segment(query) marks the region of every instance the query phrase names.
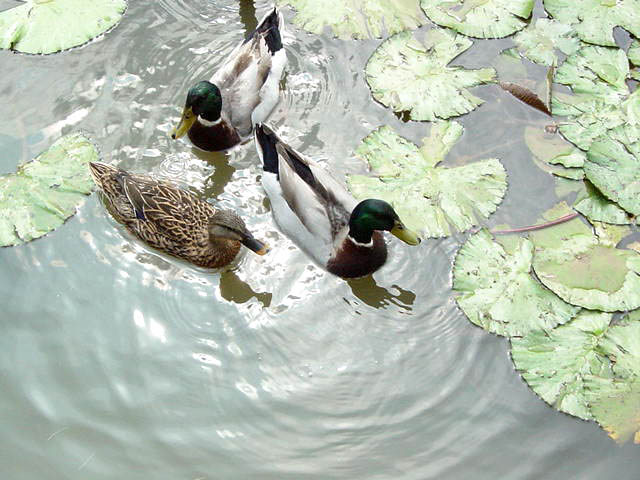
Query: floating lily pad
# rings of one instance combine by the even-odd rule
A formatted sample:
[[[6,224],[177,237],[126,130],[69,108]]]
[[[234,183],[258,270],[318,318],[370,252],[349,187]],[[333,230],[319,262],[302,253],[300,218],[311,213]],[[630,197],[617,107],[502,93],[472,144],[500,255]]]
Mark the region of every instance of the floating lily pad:
[[[585,216],[592,222],[596,221],[612,224],[624,225],[633,223],[631,216],[620,207],[603,196],[601,192],[586,180],[584,192],[577,198],[573,208]]]
[[[336,36],[343,39],[354,38],[358,39],[371,38],[381,38],[385,32],[389,35],[404,30],[417,28],[427,20],[419,6],[419,0],[321,0],[278,0],[278,5],[289,5],[298,10],[293,24],[313,33],[321,33],[326,26],[330,26]]]
[[[631,250],[614,248],[610,239],[597,237],[579,218],[553,227],[531,233],[529,237],[536,247],[533,264],[536,275],[542,283],[568,303],[590,309],[610,312],[630,310],[640,307],[640,254]],[[572,211],[565,204],[544,216],[546,220],[552,220]]]
[[[483,160],[468,165],[451,168],[437,168],[437,164],[441,161],[463,132],[462,126],[455,122],[441,122],[433,124],[430,137],[424,140],[424,145],[420,148],[400,136],[387,126],[379,128],[364,139],[356,154],[369,163],[374,176],[351,175],[347,181],[350,190],[358,198],[380,198],[391,203],[408,228],[422,231],[425,237],[441,237],[471,228],[477,221],[477,216],[487,217],[494,212],[504,196],[507,187],[505,170],[498,159]]]
[[[35,54],[49,54],[81,45],[110,29],[118,23],[127,7],[126,0],[27,0],[27,2],[11,9],[0,12],[0,48]]]
[[[0,177],[0,246],[17,245],[42,236],[58,227],[69,217],[73,215],[86,194],[91,192],[93,185],[89,172],[88,162],[99,160],[98,152],[91,142],[81,134],[73,134],[61,138],[47,150],[30,162],[22,164],[16,173]]]
[[[467,36],[482,38],[500,38],[505,37],[527,26],[526,20],[531,16],[534,0],[421,0],[422,7],[429,18],[439,25],[451,28]]]
[[[444,119],[463,114],[473,110],[484,101],[467,92],[467,88],[494,81],[495,71],[491,68],[469,70],[462,67],[449,67],[448,63],[471,46],[472,42],[465,37],[442,29],[432,29],[427,31],[423,42],[417,40],[412,32],[401,32],[384,41],[373,54],[366,66],[366,78],[375,99],[384,105],[398,112],[408,112],[411,120],[432,121],[438,118]]]
[[[534,158],[541,162],[540,168],[557,176],[576,180],[580,180],[585,176],[582,167],[586,158],[586,154],[564,139],[558,134],[546,132],[543,128],[530,126],[525,128],[525,141]]]
[[[640,0],[544,0],[544,7],[556,20],[573,26],[581,39],[588,43],[607,46],[616,46],[613,30],[616,26],[620,26],[636,36],[640,36]]]
[[[543,18],[539,18],[528,27],[515,35],[514,40],[517,45],[520,52],[527,58],[533,62],[548,66],[559,64],[556,49],[567,55],[575,53],[580,47],[580,40],[576,37],[574,29],[569,25],[552,20]]]
[[[585,376],[594,375],[601,377],[612,376],[610,359],[602,354],[601,344],[611,322],[611,314],[584,310],[569,323],[559,326],[552,331],[534,330],[523,337],[511,339],[511,355],[516,368],[531,389],[547,403],[558,410],[586,420],[593,419],[589,406],[585,389]]]
[[[506,336],[521,336],[533,330],[549,330],[572,319],[580,309],[566,303],[534,279],[531,274],[531,265],[533,253],[533,244],[525,238],[518,238],[511,244],[501,244],[493,240],[485,229],[470,237],[461,248],[456,258],[453,273],[453,289],[461,294],[455,299],[471,322],[493,333]]]
[[[637,66],[640,66],[640,41],[635,39],[629,48],[627,55],[631,63]]]
[[[553,114],[567,117],[559,126],[560,133],[583,150],[588,150],[593,141],[604,135],[624,138],[631,142],[640,137],[640,95],[637,91],[630,95],[626,82],[629,71],[629,63],[623,51],[619,49],[589,46],[584,48],[570,58],[557,70],[555,81],[570,86],[575,95],[569,95],[558,93],[554,94],[552,101]]]
[[[611,361],[614,377],[593,376],[585,378],[585,383],[587,387],[587,398],[591,406],[592,415],[601,426],[608,432],[611,437],[619,443],[623,443],[634,437],[635,443],[640,443],[640,322],[637,311],[631,313],[617,325],[611,327],[601,343],[601,348]]]
[[[607,138],[593,142],[587,154],[587,160],[584,167],[586,177],[608,198],[633,215],[640,215],[640,143],[626,145],[621,142]]]

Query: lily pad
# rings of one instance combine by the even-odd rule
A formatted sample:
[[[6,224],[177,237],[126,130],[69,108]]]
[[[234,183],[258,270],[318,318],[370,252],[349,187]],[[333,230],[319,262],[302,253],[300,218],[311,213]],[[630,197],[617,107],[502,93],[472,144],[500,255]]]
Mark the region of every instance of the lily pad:
[[[97,150],[87,138],[80,134],[73,134],[61,138],[48,149],[33,160],[21,165],[16,173],[0,177],[0,246],[17,245],[42,236],[63,224],[66,219],[73,215],[85,196],[91,192],[93,185],[87,163],[100,159]]]
[[[584,167],[586,177],[608,198],[633,215],[640,215],[640,141],[630,145],[608,138],[604,138],[593,143],[587,154],[587,160]]]
[[[557,410],[588,420],[593,418],[590,410],[585,387],[585,377],[591,375],[602,377],[612,376],[610,359],[601,353],[604,335],[608,330],[612,314],[584,310],[569,323],[559,326],[551,331],[533,330],[524,337],[511,339],[511,356],[516,368],[530,388],[546,402]]]
[[[599,238],[579,218],[542,230],[531,233],[529,237],[536,247],[533,264],[536,275],[542,283],[568,303],[590,309],[609,312],[631,310],[640,307],[640,254],[631,250],[614,248],[609,238]],[[546,220],[552,220],[572,211],[562,203],[560,208],[556,209],[544,216]]]
[[[583,193],[577,198],[573,208],[585,216],[592,222],[594,221],[620,225],[626,225],[634,223],[630,215],[626,212],[618,205],[610,201],[596,188],[590,182],[586,181]]]
[[[408,228],[422,231],[425,237],[444,237],[454,232],[470,229],[477,221],[477,217],[487,217],[494,212],[504,196],[507,186],[505,169],[498,159],[490,159],[452,168],[436,167],[464,131],[462,126],[455,122],[439,122],[432,125],[430,137],[424,140],[424,145],[420,148],[397,134],[388,126],[381,127],[365,138],[355,153],[367,162],[375,176],[352,175],[347,178],[348,187],[357,198],[379,198],[391,203]]]
[[[404,30],[417,28],[427,20],[419,6],[419,0],[321,0],[278,0],[278,5],[289,5],[297,10],[297,14],[294,20],[294,24],[312,33],[321,33],[326,26],[330,26],[336,36],[343,39],[351,39],[380,38],[385,34],[390,35]]]
[[[35,54],[49,54],[81,45],[112,28],[118,23],[127,7],[126,0],[27,0],[26,3],[0,13],[0,48]]]
[[[384,105],[398,112],[408,112],[411,120],[432,121],[438,118],[444,119],[463,114],[473,110],[484,102],[468,92],[467,88],[494,81],[496,71],[491,68],[469,70],[462,67],[447,66],[448,63],[471,46],[472,42],[465,37],[442,29],[430,29],[425,34],[424,41],[418,41],[412,32],[401,32],[391,37],[381,44],[368,61],[366,68],[366,78],[375,99]]]
[[[640,95],[637,91],[630,95],[625,81],[629,73],[629,64],[623,50],[591,46],[583,49],[568,59],[557,71],[555,81],[570,86],[575,95],[568,95],[560,93],[554,94],[552,101],[553,114],[567,117],[559,126],[560,133],[583,150],[588,150],[593,141],[604,135],[622,138],[631,143],[640,137]]]
[[[640,41],[635,39],[629,48],[629,49],[627,53],[629,59],[631,63],[637,66],[640,66]]]
[[[558,134],[546,132],[543,128],[530,126],[525,128],[525,141],[534,158],[541,162],[540,168],[557,176],[576,180],[580,180],[585,176],[582,167],[586,158],[586,154],[564,139]]]
[[[515,35],[514,41],[517,45],[520,52],[527,58],[533,62],[543,65],[550,66],[559,64],[556,50],[560,51],[566,55],[570,55],[576,52],[580,47],[580,40],[576,37],[574,29],[569,25],[552,20],[543,18],[539,18],[528,27]]]
[[[572,25],[581,39],[588,43],[606,46],[616,46],[613,31],[616,26],[622,27],[637,37],[640,36],[640,0],[544,0],[544,6],[548,13],[552,15],[558,21]]]
[[[608,432],[611,437],[619,443],[623,443],[634,437],[635,443],[640,443],[640,322],[638,318],[638,312],[633,312],[621,321],[619,325],[611,326],[601,344],[601,348],[611,361],[614,377],[591,376],[584,379],[587,387],[587,398],[591,406],[592,415],[601,426]]]
[[[531,265],[533,253],[533,244],[525,238],[517,238],[513,244],[506,243],[503,245],[493,240],[485,229],[470,237],[461,248],[456,258],[453,271],[453,289],[461,294],[455,300],[471,322],[490,332],[505,336],[520,336],[534,330],[549,330],[572,319],[580,309],[566,303],[534,279],[531,274]]]
[[[500,38],[508,36],[528,25],[526,21],[531,15],[535,0],[421,0],[422,8],[430,19],[435,23],[442,26],[451,28],[465,35],[480,38]]]

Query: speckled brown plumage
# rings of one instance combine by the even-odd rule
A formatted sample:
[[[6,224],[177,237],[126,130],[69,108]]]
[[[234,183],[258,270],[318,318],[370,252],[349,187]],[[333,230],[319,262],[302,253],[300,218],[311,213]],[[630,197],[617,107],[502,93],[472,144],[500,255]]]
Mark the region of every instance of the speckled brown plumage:
[[[209,234],[211,222],[221,212],[228,218],[236,217],[236,221],[244,227],[243,223],[234,213],[217,210],[210,204],[169,182],[156,180],[144,175],[131,174],[107,164],[94,162],[90,164],[90,169],[95,182],[102,190],[119,220],[135,235],[153,247],[202,267],[215,268],[228,264],[235,258],[241,246],[241,241],[215,237]]]

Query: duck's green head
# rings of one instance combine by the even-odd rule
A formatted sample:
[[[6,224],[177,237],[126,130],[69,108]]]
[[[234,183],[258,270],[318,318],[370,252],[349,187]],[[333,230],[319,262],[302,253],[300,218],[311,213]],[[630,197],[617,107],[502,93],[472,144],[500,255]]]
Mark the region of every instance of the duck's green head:
[[[359,203],[354,209],[351,215],[349,223],[349,236],[359,243],[364,244],[370,244],[372,237],[373,230],[384,230],[388,231],[401,240],[410,245],[416,245],[420,243],[421,239],[416,233],[409,229],[404,225],[391,205],[384,201],[376,199],[367,199]]]
[[[219,88],[215,85],[208,81],[201,81],[192,87],[188,92],[187,98],[180,122],[176,128],[172,131],[171,136],[174,139],[182,137],[191,127],[198,117],[210,122],[216,122],[220,117],[222,106],[222,100]]]

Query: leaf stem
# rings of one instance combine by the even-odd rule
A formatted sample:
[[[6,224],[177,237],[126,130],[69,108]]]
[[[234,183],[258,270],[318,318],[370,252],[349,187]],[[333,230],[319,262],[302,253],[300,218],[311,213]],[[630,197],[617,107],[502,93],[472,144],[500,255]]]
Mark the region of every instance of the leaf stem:
[[[516,233],[532,231],[538,230],[546,228],[560,224],[571,220],[575,218],[579,215],[577,212],[574,212],[558,218],[558,219],[541,224],[530,226],[504,230],[491,231],[492,234],[496,235],[500,235]]]

